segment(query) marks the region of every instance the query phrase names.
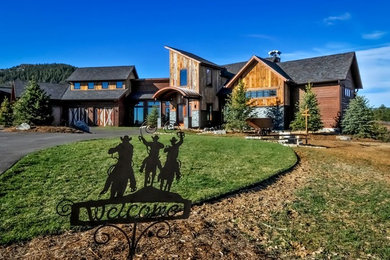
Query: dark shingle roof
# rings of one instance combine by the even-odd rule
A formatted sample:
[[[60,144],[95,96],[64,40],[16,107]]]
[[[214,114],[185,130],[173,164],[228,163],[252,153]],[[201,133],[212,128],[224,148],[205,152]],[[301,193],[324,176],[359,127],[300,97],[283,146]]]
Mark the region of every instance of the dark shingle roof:
[[[293,81],[298,84],[305,84],[309,82],[322,82],[338,80],[342,80],[346,79],[347,75],[352,63],[355,54],[354,52],[345,53],[325,56],[311,58],[291,61],[276,63],[284,72],[288,74]]]
[[[0,88],[0,92],[5,92],[3,93],[11,94],[11,91],[12,89],[8,87],[5,87],[1,86]]]
[[[109,67],[92,67],[78,68],[68,77],[67,81],[91,81],[112,80],[123,80],[127,79],[132,71],[136,71],[134,66],[111,66]]]
[[[237,74],[241,69],[247,62],[248,61],[243,61],[245,62],[239,62],[230,64],[222,65],[222,67],[225,67],[227,71],[228,72],[233,74]]]
[[[220,68],[222,67],[214,63],[196,55],[192,53],[175,48],[168,46],[166,46],[166,48],[171,49],[178,52],[182,53],[182,54],[198,61],[202,63],[203,64],[208,65],[214,67]]]
[[[280,68],[279,63],[273,62],[268,59],[261,58],[257,56],[255,56],[264,62],[266,64],[277,72],[285,78],[287,79],[291,79],[291,78],[284,70]]]
[[[69,85],[70,84],[64,83],[38,83],[39,87],[48,95],[49,95],[51,100],[60,100],[64,93],[67,89]],[[26,86],[27,86],[28,82],[19,80],[15,80],[14,84],[15,88],[15,94],[17,98],[19,98],[25,90]]]
[[[87,91],[79,90],[72,90],[68,88],[62,97],[62,100],[117,100],[127,93],[128,89],[103,90],[85,90]]]

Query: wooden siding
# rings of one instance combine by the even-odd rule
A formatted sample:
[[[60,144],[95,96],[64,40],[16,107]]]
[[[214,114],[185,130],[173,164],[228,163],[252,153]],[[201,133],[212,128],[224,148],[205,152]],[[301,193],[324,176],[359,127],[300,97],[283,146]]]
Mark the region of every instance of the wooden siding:
[[[245,85],[246,90],[256,90],[277,89],[277,96],[275,97],[253,98],[250,103],[254,106],[267,106],[286,105],[290,104],[289,98],[285,98],[285,89],[289,87],[285,83],[284,78],[279,75],[266,65],[261,62],[253,62],[252,66],[250,66],[245,74],[241,78]],[[234,87],[236,87],[238,83],[238,80],[237,82]]]
[[[341,93],[341,89],[339,85],[329,85],[327,86],[313,86],[313,91],[316,95],[318,100],[321,118],[325,128],[333,128],[337,127],[337,119],[341,110],[340,103]]]
[[[219,70],[204,66],[200,66],[199,77],[199,92],[202,97],[200,104],[201,105],[200,109],[202,110],[206,110],[207,108],[207,103],[213,103],[213,110],[215,111],[219,111],[219,100],[217,94],[218,89],[219,91],[220,84],[219,86],[220,78],[220,72]],[[207,86],[206,82],[207,74],[207,69],[211,70],[212,76],[212,82],[211,86]]]
[[[80,91],[85,91],[102,90],[112,90],[117,89],[116,86],[116,82],[118,81],[113,82],[109,82],[108,88],[107,89],[103,89],[102,86],[102,82],[106,82],[108,81],[104,81],[100,82],[93,82],[94,84],[94,89],[88,89],[88,83],[90,82],[80,82],[80,89],[74,89],[74,82],[71,82],[71,90]],[[122,89],[126,87],[129,81],[125,80],[127,81],[122,81],[123,83]]]
[[[198,92],[199,90],[199,62],[194,61],[194,60],[175,52],[170,50],[169,53],[170,77],[170,86],[176,87],[180,87],[180,70],[187,69],[187,86],[183,86]]]

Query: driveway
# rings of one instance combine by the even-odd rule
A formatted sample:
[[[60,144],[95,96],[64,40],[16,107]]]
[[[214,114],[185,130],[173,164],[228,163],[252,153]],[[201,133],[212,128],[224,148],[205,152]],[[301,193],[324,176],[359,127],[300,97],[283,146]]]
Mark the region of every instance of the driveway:
[[[81,134],[63,133],[34,133],[12,132],[0,132],[0,175],[20,159],[27,154],[35,151],[54,146],[78,141],[103,138],[116,137],[127,135],[139,135],[139,130],[135,128],[131,129],[127,127],[125,130],[117,129],[91,128],[92,134],[85,133]]]

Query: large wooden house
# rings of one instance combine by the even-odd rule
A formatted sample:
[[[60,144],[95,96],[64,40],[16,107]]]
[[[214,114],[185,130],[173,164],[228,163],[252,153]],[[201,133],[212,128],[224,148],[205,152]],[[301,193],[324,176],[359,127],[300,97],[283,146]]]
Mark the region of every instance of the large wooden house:
[[[287,129],[296,111],[296,105],[302,98],[306,84],[311,83],[318,98],[322,120],[325,128],[336,128],[350,100],[362,86],[356,56],[354,52],[291,61],[281,62],[279,52],[273,52],[271,57],[263,58],[254,55],[247,61],[223,65],[219,65],[189,52],[166,46],[169,52],[169,78],[140,79],[134,66],[93,67],[76,69],[67,80],[67,84],[38,83],[50,95],[54,106],[53,114],[55,119],[54,123],[71,125],[80,120],[90,125],[105,126],[141,125],[154,106],[160,110],[159,126],[168,121],[176,122],[186,128],[201,128],[220,125],[224,122],[222,112],[228,94],[235,88],[241,79],[245,85],[247,96],[251,98],[250,104],[254,107],[255,117],[269,117],[273,119],[275,129]],[[24,90],[26,82],[16,81],[10,95],[18,98]],[[3,90],[2,95],[9,95]]]
[[[307,84],[311,83],[318,98],[322,120],[325,128],[337,128],[339,121],[351,98],[355,96],[356,91],[362,87],[356,56],[354,52],[305,59],[285,62],[281,62],[277,51],[272,57],[264,58],[253,56],[248,61],[224,65],[218,65],[191,53],[170,47],[166,47],[169,51],[169,64],[170,70],[169,87],[157,91],[153,98],[164,101],[169,100],[171,104],[171,119],[175,120],[186,128],[193,127],[203,127],[221,124],[223,120],[221,113],[226,97],[241,79],[245,85],[247,96],[251,98],[250,104],[254,107],[254,117],[273,117],[274,129],[287,129],[296,109],[296,105],[302,97]]]

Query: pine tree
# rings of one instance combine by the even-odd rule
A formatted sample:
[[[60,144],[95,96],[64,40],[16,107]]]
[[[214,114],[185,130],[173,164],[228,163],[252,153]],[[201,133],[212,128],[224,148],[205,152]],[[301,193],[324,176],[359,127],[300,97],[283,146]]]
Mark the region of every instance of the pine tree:
[[[13,115],[12,106],[7,97],[5,97],[0,107],[0,124],[4,125],[6,127],[12,126],[13,119]]]
[[[294,130],[306,130],[305,122],[306,118],[303,115],[305,110],[307,109],[309,110],[308,125],[308,131],[317,131],[323,128],[323,124],[321,118],[320,112],[317,99],[315,94],[312,90],[312,84],[308,83],[306,86],[305,93],[301,102],[296,103],[298,110],[295,115],[295,119],[291,122],[290,127]]]
[[[40,88],[35,79],[30,80],[23,94],[15,104],[14,109],[15,124],[24,123],[39,125],[46,125],[51,123],[52,119],[52,110],[49,98],[44,91]]]
[[[148,126],[155,127],[157,126],[158,116],[159,118],[158,108],[157,106],[153,106],[153,107],[150,113],[148,114],[146,119],[147,123]]]
[[[253,111],[253,107],[249,105],[250,98],[246,97],[245,86],[241,79],[238,84],[234,89],[231,95],[229,95],[224,111],[224,117],[226,122],[224,127],[228,130],[237,130],[241,132],[247,127],[246,119],[250,117]]]
[[[368,100],[362,96],[358,96],[351,100],[346,111],[343,119],[341,124],[343,133],[354,135],[361,137],[374,137],[374,114],[372,110],[368,105]]]

